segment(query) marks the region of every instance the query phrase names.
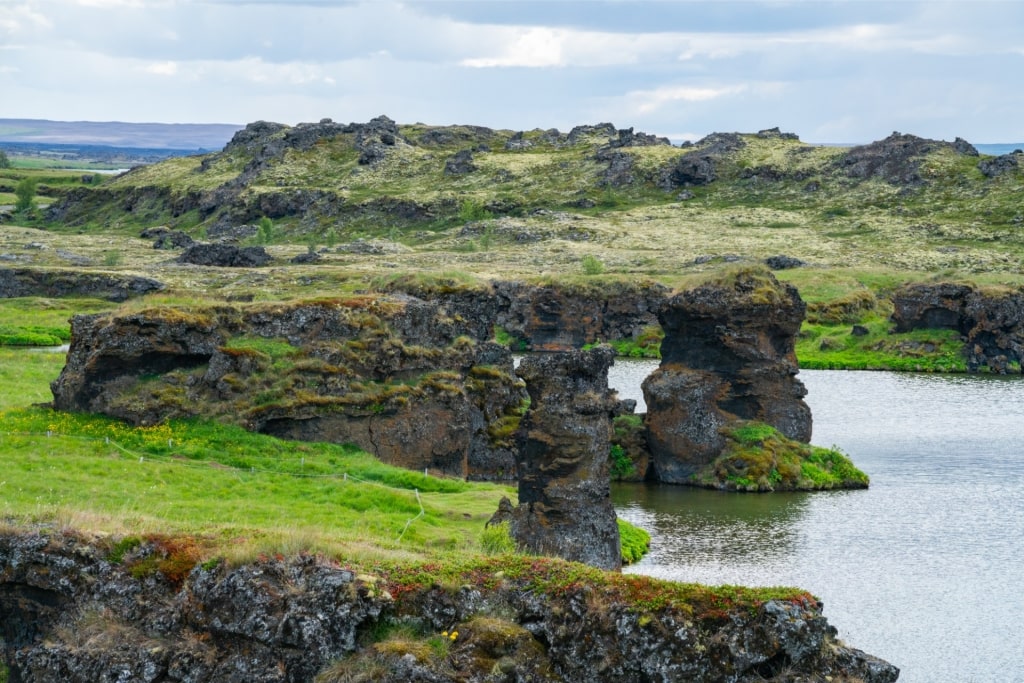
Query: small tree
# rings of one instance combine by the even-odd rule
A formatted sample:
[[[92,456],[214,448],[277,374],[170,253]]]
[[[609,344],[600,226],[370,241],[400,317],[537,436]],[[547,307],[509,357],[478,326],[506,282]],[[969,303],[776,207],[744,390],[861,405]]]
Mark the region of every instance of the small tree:
[[[274,226],[272,221],[269,217],[263,216],[258,223],[258,235],[257,239],[260,244],[269,244],[274,238]]]
[[[11,164],[9,158],[4,150],[0,150],[0,169],[5,169],[10,168]]]
[[[19,181],[15,188],[14,193],[16,197],[15,210],[21,212],[31,209],[36,192],[36,183],[35,179],[26,177]]]

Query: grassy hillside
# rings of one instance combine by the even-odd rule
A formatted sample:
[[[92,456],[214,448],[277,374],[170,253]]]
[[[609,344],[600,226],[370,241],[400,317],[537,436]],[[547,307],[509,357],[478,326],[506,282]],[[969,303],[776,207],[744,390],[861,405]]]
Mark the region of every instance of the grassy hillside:
[[[462,283],[500,278],[599,286],[647,277],[674,287],[693,285],[732,265],[785,255],[804,265],[775,273],[798,287],[811,308],[797,352],[803,366],[943,370],[963,370],[957,342],[948,334],[889,335],[890,292],[906,282],[947,281],[1017,287],[1024,284],[1024,179],[1017,154],[1001,158],[975,154],[968,146],[897,135],[861,148],[813,146],[778,131],[713,136],[679,148],[608,126],[581,127],[570,132],[493,130],[470,126],[433,127],[376,121],[369,124],[250,125],[220,152],[153,163],[95,185],[74,176],[39,176],[49,196],[36,199],[54,208],[14,215],[0,232],[0,255],[13,262],[46,269],[85,268],[156,277],[169,286],[162,299],[173,303],[205,296],[271,299],[372,290],[382,282],[399,277],[443,278]],[[263,244],[275,259],[275,267],[256,269],[202,269],[174,264],[175,251],[155,250],[139,231],[161,224],[201,240],[239,234],[242,244]],[[289,260],[313,250],[321,257],[313,264],[293,264]],[[869,333],[855,338],[850,332],[856,323]]]

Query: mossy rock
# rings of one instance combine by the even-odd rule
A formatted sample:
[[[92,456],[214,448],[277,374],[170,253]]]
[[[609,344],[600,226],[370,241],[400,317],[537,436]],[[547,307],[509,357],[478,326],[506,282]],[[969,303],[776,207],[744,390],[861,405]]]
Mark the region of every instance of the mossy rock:
[[[836,449],[827,449],[789,439],[770,426],[762,423],[746,421],[732,424],[721,431],[726,438],[726,447],[716,459],[692,476],[692,483],[699,486],[724,490],[753,492],[800,491],[867,488],[870,480],[865,473],[855,467],[849,457]]]

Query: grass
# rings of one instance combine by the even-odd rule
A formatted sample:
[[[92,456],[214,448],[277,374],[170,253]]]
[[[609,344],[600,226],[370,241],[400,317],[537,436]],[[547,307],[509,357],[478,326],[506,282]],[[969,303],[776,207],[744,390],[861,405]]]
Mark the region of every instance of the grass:
[[[38,297],[0,299],[0,341],[0,346],[54,346],[66,343],[70,340],[70,329],[69,318],[76,314],[109,310],[113,306],[108,302],[91,299],[54,299]]]
[[[287,441],[204,420],[173,421],[150,427],[136,427],[105,417],[26,406],[49,398],[48,384],[63,367],[63,355],[0,349],[0,450],[6,469],[0,479],[0,515],[9,523],[29,525],[41,523],[124,536],[194,537],[202,540],[202,556],[220,555],[239,562],[264,553],[316,552],[370,562],[386,556],[398,561],[435,560],[507,550],[484,533],[484,523],[494,513],[502,496],[514,497],[516,491],[506,486],[435,477],[387,465],[352,446]],[[276,345],[266,351],[281,352]]]
[[[725,450],[715,460],[693,476],[693,483],[700,486],[729,490],[753,492],[835,489],[840,488],[867,488],[869,477],[853,465],[849,458],[835,447],[828,449],[801,443],[789,439],[767,424],[755,422],[745,422],[729,429],[725,434],[727,440]]]
[[[805,323],[797,340],[796,351],[801,369],[819,369],[885,370],[925,372],[967,372],[967,366],[959,334],[954,330],[938,330],[922,329],[900,334],[890,334],[891,323],[885,318],[874,314],[861,319],[858,324],[867,332],[862,336],[854,335],[852,324],[821,324]]]

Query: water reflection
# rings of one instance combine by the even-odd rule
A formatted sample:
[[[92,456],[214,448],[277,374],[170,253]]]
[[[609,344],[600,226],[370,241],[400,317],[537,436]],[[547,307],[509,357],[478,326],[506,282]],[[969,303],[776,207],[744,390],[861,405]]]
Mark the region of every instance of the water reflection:
[[[624,484],[613,487],[613,502],[620,516],[648,530],[653,536],[652,550],[634,570],[644,573],[657,567],[679,567],[709,562],[727,562],[737,566],[785,561],[795,550],[800,534],[799,526],[807,508],[807,494],[798,493],[774,495],[741,495],[684,487],[649,484]]]
[[[1021,648],[1018,625],[1024,608],[1024,476],[1024,380],[1018,377],[911,375],[880,372],[801,371],[814,419],[814,443],[841,446],[873,480],[867,491],[750,495],[730,494],[668,486],[634,485],[613,487],[613,500],[621,516],[653,532],[652,553],[630,571],[670,579],[714,584],[785,585],[804,587],[823,599],[827,617],[849,644],[890,660],[902,668],[901,682],[1024,680],[1018,673]],[[622,397],[638,397],[640,382],[658,365],[654,361],[616,361],[609,378]]]

